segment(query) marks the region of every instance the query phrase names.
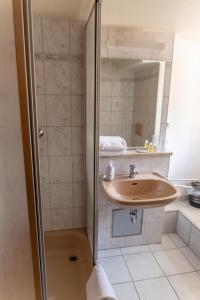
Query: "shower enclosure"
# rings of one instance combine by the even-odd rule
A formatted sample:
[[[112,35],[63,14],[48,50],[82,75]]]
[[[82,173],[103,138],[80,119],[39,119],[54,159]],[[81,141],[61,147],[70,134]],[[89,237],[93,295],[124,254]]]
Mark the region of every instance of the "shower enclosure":
[[[28,83],[26,98],[21,85],[21,108],[25,163],[27,170],[26,178],[29,189],[30,209],[35,224],[31,224],[37,232],[35,244],[39,247],[37,251],[38,259],[34,263],[39,265],[38,269],[40,274],[37,284],[40,289],[37,299],[46,299],[62,290],[61,283],[63,283],[64,296],[58,295],[58,299],[63,299],[69,285],[69,291],[72,298],[76,289],[84,291],[86,281],[91,271],[92,264],[89,256],[91,251],[93,265],[97,257],[97,241],[98,237],[97,224],[97,201],[99,172],[98,168],[99,152],[98,146],[99,140],[98,123],[100,80],[100,17],[101,1],[96,0],[94,4],[87,22],[84,26],[85,52],[85,63],[83,68],[83,53],[73,54],[60,51],[59,46],[52,41],[44,48],[44,39],[45,24],[53,26],[54,20],[45,16],[33,17],[33,34],[38,34],[39,38],[34,39],[34,46],[32,42],[32,21],[30,0],[18,0],[22,21],[20,33],[25,41],[24,45],[26,66],[23,72]],[[72,145],[55,149],[56,140],[50,143],[50,139],[57,134],[66,138],[67,132],[71,132],[69,139],[73,143],[73,128],[82,130],[81,138],[85,139],[85,151],[78,153],[73,153]],[[84,180],[86,185],[86,215],[82,216],[86,218],[86,226],[81,226],[85,222],[79,222],[77,212],[84,214],[84,206],[78,207],[74,206],[74,197],[83,193],[76,194],[76,188],[84,185]],[[73,105],[78,106],[83,98],[85,107],[79,108],[79,114],[85,112],[85,124],[73,124],[71,117],[67,118],[73,114]],[[54,29],[59,30],[59,26],[65,31],[67,26],[71,28],[68,32],[68,36],[77,24],[70,20],[64,19],[64,24],[57,19]],[[80,276],[80,289],[75,283],[69,284],[73,276],[77,277],[77,269]],[[71,271],[78,255],[80,262],[80,271],[77,266],[75,272]],[[64,269],[69,268],[70,275],[59,270],[61,264]],[[21,60],[22,49],[18,49],[18,60]],[[83,231],[76,229],[86,227],[88,238]],[[87,249],[87,237],[89,242],[90,252]],[[65,260],[67,255],[69,259],[65,267]],[[80,88],[85,81],[85,90]],[[50,30],[49,39],[54,38]],[[84,256],[80,251],[90,253]],[[16,28],[20,19],[16,18]],[[83,25],[78,21],[78,29]],[[49,51],[48,45],[55,47]],[[64,203],[65,207],[59,207],[60,203]],[[83,293],[80,299],[86,299]],[[61,246],[61,256],[58,255]],[[77,70],[81,70],[85,69],[85,73]],[[62,197],[69,202],[62,201]],[[56,201],[59,197],[59,206]],[[55,266],[56,261],[60,264]],[[72,295],[70,290],[73,286]],[[19,63],[19,73],[21,71]]]
[[[99,167],[98,163],[99,159],[99,150],[98,146],[99,142],[99,119],[98,117],[99,113],[100,77],[100,31],[101,33],[100,14],[101,5],[100,1],[96,1],[89,18],[86,28],[86,119],[86,186],[87,192],[86,196],[87,214],[87,232],[94,263],[96,259],[97,255],[98,234],[97,229],[98,207],[97,203],[98,187]]]

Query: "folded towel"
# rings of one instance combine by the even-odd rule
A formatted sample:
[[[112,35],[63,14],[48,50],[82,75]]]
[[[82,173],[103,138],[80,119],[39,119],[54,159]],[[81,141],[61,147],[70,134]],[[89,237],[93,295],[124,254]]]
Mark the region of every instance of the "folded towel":
[[[126,140],[119,136],[100,136],[100,151],[123,151],[127,150],[127,145]]]
[[[92,273],[86,285],[86,288],[87,300],[117,300],[117,298],[110,283],[104,270],[100,265],[96,265],[93,269]]]

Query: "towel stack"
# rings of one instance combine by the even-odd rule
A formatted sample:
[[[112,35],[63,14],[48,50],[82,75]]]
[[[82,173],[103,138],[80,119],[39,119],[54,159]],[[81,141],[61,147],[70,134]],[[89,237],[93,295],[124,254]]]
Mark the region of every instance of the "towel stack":
[[[127,150],[127,145],[126,140],[119,136],[100,136],[100,151],[123,151],[123,152]]]

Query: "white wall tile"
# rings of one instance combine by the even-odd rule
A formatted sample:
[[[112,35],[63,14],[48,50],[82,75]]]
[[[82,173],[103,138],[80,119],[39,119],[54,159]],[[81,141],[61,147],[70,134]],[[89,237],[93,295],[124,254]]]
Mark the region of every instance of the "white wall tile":
[[[85,194],[85,183],[83,182],[74,182],[73,185],[73,195],[74,207],[83,207],[86,205],[85,201],[86,203]]]
[[[195,226],[191,225],[190,238],[189,242],[189,246],[199,258],[200,256],[200,232]]]
[[[51,210],[43,210],[42,213],[42,219],[43,227],[45,231],[51,231],[52,229],[52,221],[51,214]]]
[[[49,183],[49,171],[48,158],[46,157],[40,157],[39,164],[40,162],[40,176],[41,184],[45,184]]]
[[[164,207],[160,207],[156,208],[148,208],[143,210],[143,222],[146,223],[157,223],[162,222],[164,221],[165,213]]]
[[[49,156],[64,155],[70,155],[72,151],[71,150],[71,128],[69,127],[49,127],[47,128],[48,140],[48,152]]]
[[[42,185],[41,186],[41,197],[42,209],[49,209],[51,208],[50,201],[50,195],[49,184],[44,184]]]
[[[86,211],[85,207],[76,207],[78,208],[74,208],[74,228],[84,228],[86,225]]]
[[[34,47],[34,52],[42,52],[42,23],[41,19],[43,19],[39,16],[34,16],[33,19],[33,31]]]
[[[36,86],[36,93],[39,94],[44,94],[44,68],[43,61],[37,59],[36,61],[35,59],[35,70]]]
[[[45,96],[46,100],[46,112],[47,122],[47,126],[70,126],[71,124],[71,110],[70,97],[65,95],[47,95]]]
[[[171,212],[165,212],[164,227],[163,232],[166,233],[171,233],[176,232],[176,230],[178,214],[178,213],[173,211]]]
[[[58,209],[69,208],[73,207],[73,200],[72,187],[72,183],[63,183],[59,184],[50,184],[50,190],[51,204],[51,208],[54,209]]]
[[[107,206],[105,205],[100,205],[102,206],[98,206],[98,228],[106,228],[107,226]]]
[[[73,228],[73,208],[68,208],[70,209],[58,209],[52,210],[52,226],[53,230],[58,230],[69,229]]]
[[[71,94],[74,95],[83,95],[84,93],[84,82],[83,78],[84,74],[83,64],[82,61],[72,61],[70,65],[71,89]]]
[[[183,215],[179,213],[178,215],[177,224],[177,233],[188,246],[189,241],[189,237],[191,228],[191,224]]]
[[[79,126],[75,127],[72,127],[72,154],[75,155],[79,155],[84,154],[85,150],[84,143],[84,128]]]
[[[45,89],[45,93],[48,94],[69,94],[70,92],[70,67],[69,63],[65,61],[55,60],[45,60],[44,63],[44,69]]]
[[[37,111],[37,116],[38,126],[46,126],[46,113],[45,96],[43,95],[36,95],[36,99]]]
[[[42,19],[42,23],[43,43],[43,48],[44,52],[49,53],[69,53],[69,21],[64,17],[43,17]]]
[[[39,138],[39,153],[41,157],[43,156],[47,156],[48,152],[47,147],[47,132],[46,127],[40,127],[41,131],[42,129],[44,133],[44,135]]]
[[[75,126],[83,126],[84,124],[84,110],[85,112],[84,105],[84,98],[81,96],[73,96],[75,95],[71,96],[71,100],[72,114],[72,125]]]
[[[73,182],[82,182],[84,180],[85,174],[85,160],[84,156],[73,156]]]
[[[75,20],[71,20],[70,23],[70,54],[76,55],[81,54],[83,54],[84,50],[84,35],[85,23],[81,21]]]
[[[62,156],[60,157],[50,157],[49,160],[49,169],[50,183],[57,183],[72,182],[72,157],[70,156]]]

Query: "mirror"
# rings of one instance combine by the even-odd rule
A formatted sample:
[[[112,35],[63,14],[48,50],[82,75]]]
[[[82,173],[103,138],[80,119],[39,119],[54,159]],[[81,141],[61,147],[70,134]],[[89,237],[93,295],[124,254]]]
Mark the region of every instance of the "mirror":
[[[139,59],[113,58],[109,58],[101,57],[101,88],[100,111],[100,136],[120,136],[125,139],[128,147],[139,147],[143,146],[146,139],[150,141],[154,135],[158,140],[159,138],[163,93],[165,66],[165,62]]]

